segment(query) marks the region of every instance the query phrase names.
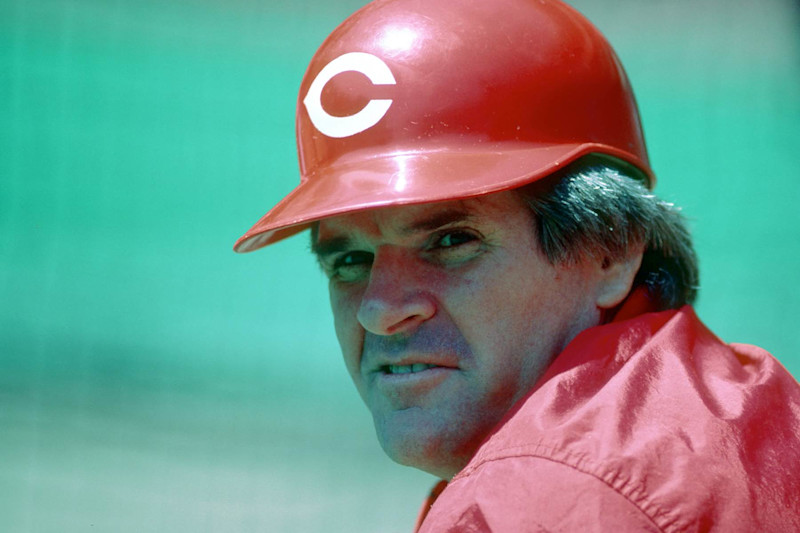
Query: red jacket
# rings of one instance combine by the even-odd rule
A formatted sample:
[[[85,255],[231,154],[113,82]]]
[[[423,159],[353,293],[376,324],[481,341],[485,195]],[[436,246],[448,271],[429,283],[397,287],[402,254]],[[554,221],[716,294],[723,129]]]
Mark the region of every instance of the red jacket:
[[[560,354],[530,394],[515,406],[480,448],[469,464],[448,483],[430,508],[424,505],[416,530],[421,533],[474,532],[639,531],[800,532],[800,385],[767,351],[748,345],[725,345],[701,323],[689,306],[676,310],[646,314],[585,330]]]

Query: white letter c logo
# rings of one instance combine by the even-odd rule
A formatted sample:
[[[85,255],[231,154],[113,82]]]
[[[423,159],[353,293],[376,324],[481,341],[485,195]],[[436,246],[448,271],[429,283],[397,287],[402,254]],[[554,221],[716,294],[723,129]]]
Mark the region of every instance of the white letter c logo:
[[[309,117],[316,128],[322,133],[330,137],[337,138],[347,137],[363,131],[377,124],[386,113],[392,103],[392,99],[373,99],[359,112],[350,116],[338,117],[329,114],[322,108],[321,95],[324,87],[335,75],[348,71],[354,71],[364,74],[374,85],[395,85],[396,81],[389,67],[379,58],[371,54],[360,52],[352,52],[340,56],[333,60],[322,69],[312,83],[303,102],[307,110]]]

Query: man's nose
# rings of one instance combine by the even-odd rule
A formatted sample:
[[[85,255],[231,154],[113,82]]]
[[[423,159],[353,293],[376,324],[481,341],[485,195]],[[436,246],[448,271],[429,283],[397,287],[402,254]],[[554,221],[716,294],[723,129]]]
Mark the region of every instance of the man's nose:
[[[411,257],[407,257],[408,252],[394,249],[378,249],[375,254],[371,268],[368,285],[363,294],[357,316],[360,323],[367,331],[377,335],[391,335],[410,332],[435,314],[436,308],[434,297],[426,288],[424,282],[424,273],[419,270],[419,264]]]

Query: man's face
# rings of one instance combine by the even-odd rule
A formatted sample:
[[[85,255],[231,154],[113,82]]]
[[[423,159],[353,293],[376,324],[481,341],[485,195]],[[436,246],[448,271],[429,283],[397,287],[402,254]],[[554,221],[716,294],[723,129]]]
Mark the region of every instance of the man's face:
[[[448,479],[464,467],[481,442],[515,402],[531,388],[557,354],[579,332],[600,322],[600,315],[594,299],[596,281],[590,267],[551,265],[538,249],[532,213],[515,192],[502,192],[467,200],[385,208],[321,220],[314,248],[330,280],[330,296],[336,331],[350,375],[373,416],[378,438],[386,453],[395,460]]]

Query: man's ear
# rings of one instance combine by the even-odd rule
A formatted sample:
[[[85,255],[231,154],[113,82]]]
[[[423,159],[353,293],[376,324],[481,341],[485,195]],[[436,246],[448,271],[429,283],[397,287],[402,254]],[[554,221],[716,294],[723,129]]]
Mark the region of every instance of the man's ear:
[[[602,309],[609,309],[615,307],[625,299],[630,292],[633,282],[642,262],[643,252],[643,247],[637,246],[631,248],[625,256],[617,259],[612,259],[608,257],[603,258],[600,266],[600,279],[597,289],[595,301],[597,306]]]

